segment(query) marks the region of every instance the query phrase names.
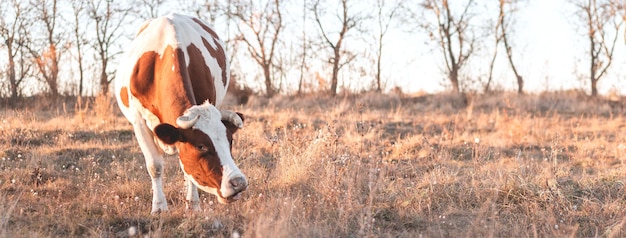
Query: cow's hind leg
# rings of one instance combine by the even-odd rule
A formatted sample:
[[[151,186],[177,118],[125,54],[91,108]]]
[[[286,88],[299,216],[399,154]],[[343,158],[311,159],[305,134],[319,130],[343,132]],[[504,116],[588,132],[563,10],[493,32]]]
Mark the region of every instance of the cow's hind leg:
[[[146,166],[151,179],[153,196],[151,213],[157,213],[163,211],[167,211],[168,209],[166,198],[163,191],[162,177],[163,171],[163,165],[164,161],[163,156],[156,147],[152,133],[143,121],[137,123],[133,123],[135,134],[145,158]]]

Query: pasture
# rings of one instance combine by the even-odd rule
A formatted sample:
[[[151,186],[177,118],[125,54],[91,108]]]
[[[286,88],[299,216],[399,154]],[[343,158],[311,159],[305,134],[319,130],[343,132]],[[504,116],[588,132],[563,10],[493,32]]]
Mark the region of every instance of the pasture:
[[[253,97],[247,105],[226,105],[225,107],[245,114],[245,127],[234,135],[233,156],[240,169],[247,175],[250,185],[241,200],[230,205],[220,205],[212,195],[200,192],[202,213],[185,212],[183,177],[175,157],[168,158],[164,175],[165,191],[171,212],[150,216],[151,201],[150,180],[131,126],[121,115],[111,98],[95,98],[79,104],[72,100],[28,100],[16,109],[2,108],[0,114],[0,237],[217,237],[612,237],[625,237],[626,197],[624,185],[626,178],[626,119],[622,107],[604,100],[590,100],[578,94],[561,92],[521,96],[505,93],[464,98],[450,94],[425,95],[417,97],[368,94],[331,98],[323,96],[279,97],[269,100]]]

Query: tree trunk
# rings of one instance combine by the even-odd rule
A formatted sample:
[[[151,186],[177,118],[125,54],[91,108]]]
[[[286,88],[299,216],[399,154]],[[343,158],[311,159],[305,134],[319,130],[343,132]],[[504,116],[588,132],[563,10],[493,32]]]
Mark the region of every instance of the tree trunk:
[[[266,92],[266,96],[269,98],[273,97],[275,95],[276,91],[273,86],[272,83],[272,81],[270,69],[270,65],[269,63],[265,63],[263,66],[264,76],[265,80]]]
[[[383,41],[384,33],[382,29],[378,36],[378,47],[377,51],[376,68],[376,92],[380,92],[382,91],[381,78],[381,72],[382,70],[381,65],[383,49]],[[381,28],[383,27],[379,25]]]
[[[100,77],[101,94],[103,95],[107,95],[108,93],[108,85],[109,87],[108,80],[108,76],[106,72],[107,64],[106,60],[102,60],[101,67],[102,67]]]
[[[593,80],[592,78],[591,83],[591,95],[592,97],[596,97],[598,94],[597,88],[597,84],[598,80]]]
[[[11,91],[11,95],[10,100],[9,102],[10,106],[14,106],[17,101],[18,93],[18,88],[15,69],[15,61],[13,53],[13,48],[11,43],[7,43],[8,62],[8,68],[8,76],[10,83]]]
[[[459,93],[460,93],[460,90],[458,78],[458,69],[455,64],[449,74],[449,79],[452,84],[453,90],[454,92]]]
[[[381,69],[382,51],[382,35],[379,39],[378,51],[377,62],[376,81],[376,92],[380,92],[382,91],[381,82]]]
[[[80,47],[79,45],[77,49],[78,59],[79,77],[79,85],[78,96],[82,96],[83,91],[84,73],[84,69],[82,59],[82,52]]]
[[[493,77],[493,73],[496,57],[497,59],[498,47],[498,40],[496,40],[495,50],[489,66],[488,80],[487,81],[484,87],[484,91],[486,94],[489,90],[490,92],[490,85],[492,81]]]
[[[333,97],[337,95],[338,79],[339,65],[340,61],[340,57],[341,55],[339,51],[340,43],[335,47],[334,53],[332,75],[330,92]]]
[[[522,77],[522,76],[517,75],[519,76],[516,76],[518,85],[518,94],[524,94],[523,88],[524,86],[524,81]]]
[[[589,77],[591,84],[591,96],[594,97],[597,95],[597,87],[596,89],[598,79],[596,79],[597,65],[596,61],[598,60],[596,53],[595,55],[596,50],[596,46],[593,35],[592,33],[589,34],[590,44],[590,57],[591,55],[590,62],[590,73]],[[590,29],[594,29],[593,28],[591,21],[590,19],[589,27],[590,25]],[[591,20],[591,15],[589,17]]]
[[[82,96],[84,84],[84,71],[83,60],[82,43],[79,32],[78,31],[78,27],[77,28],[76,26],[75,32],[76,48],[77,52],[77,56],[79,75],[79,87],[78,91],[77,96]],[[76,22],[77,26],[78,26],[79,22],[78,18],[76,18]]]
[[[57,98],[60,95],[59,92],[58,78],[59,72],[59,59],[56,48],[54,45],[50,47],[54,49],[52,50],[53,54],[52,57],[51,74],[51,88],[53,89],[52,94],[53,92],[53,97]]]

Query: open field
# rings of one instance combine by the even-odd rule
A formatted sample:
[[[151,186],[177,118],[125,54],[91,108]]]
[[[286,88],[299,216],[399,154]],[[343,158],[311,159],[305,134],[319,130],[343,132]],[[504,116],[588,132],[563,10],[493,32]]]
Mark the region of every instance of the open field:
[[[126,237],[130,236],[169,237],[388,237],[624,237],[626,222],[626,132],[625,113],[620,106],[600,100],[589,100],[573,92],[518,96],[514,94],[482,95],[467,99],[445,94],[411,97],[368,94],[334,99],[323,97],[280,97],[269,101],[253,97],[246,106],[226,106],[246,115],[245,127],[234,135],[233,155],[240,168],[249,178],[250,186],[242,200],[230,205],[220,205],[213,196],[201,192],[202,213],[185,212],[183,177],[175,157],[170,158],[165,171],[165,192],[170,205],[170,213],[150,215],[151,202],[150,180],[130,125],[113,105],[100,98],[86,106],[77,106],[71,102],[55,105],[45,100],[29,101],[36,105],[0,110],[0,237]]]

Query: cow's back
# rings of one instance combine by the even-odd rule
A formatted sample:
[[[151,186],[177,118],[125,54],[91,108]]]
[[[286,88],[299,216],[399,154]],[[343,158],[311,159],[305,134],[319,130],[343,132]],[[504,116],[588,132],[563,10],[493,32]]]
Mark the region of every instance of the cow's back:
[[[126,111],[133,109],[148,111],[155,116],[163,120],[161,112],[165,108],[170,108],[172,104],[187,100],[192,104],[200,104],[207,100],[218,107],[225,96],[229,80],[229,67],[223,44],[212,29],[204,22],[196,18],[177,14],[170,14],[164,17],[154,19],[143,24],[125,55],[117,73],[116,86],[116,94],[122,110],[127,117],[132,116]]]

